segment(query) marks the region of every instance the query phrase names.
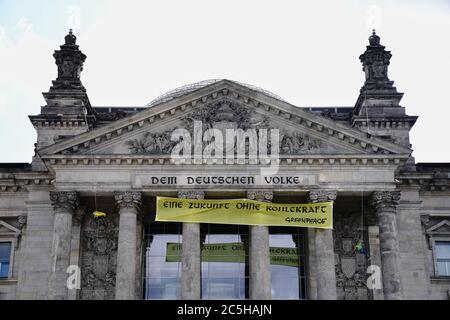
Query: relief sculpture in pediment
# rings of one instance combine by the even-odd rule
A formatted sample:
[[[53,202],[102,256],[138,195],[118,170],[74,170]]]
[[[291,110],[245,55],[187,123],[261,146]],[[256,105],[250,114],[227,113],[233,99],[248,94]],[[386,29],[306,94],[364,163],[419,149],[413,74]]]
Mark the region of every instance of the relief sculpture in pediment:
[[[149,132],[145,133],[144,137],[140,139],[136,139],[130,140],[126,142],[130,150],[134,154],[170,154],[171,150],[176,144],[176,142],[171,140],[171,131],[166,131],[161,133],[151,133]]]
[[[261,129],[276,129],[280,131],[278,153],[287,154],[308,154],[320,152],[322,142],[307,135],[299,132],[287,133],[284,129],[276,128],[271,128],[268,117],[257,113],[253,113],[246,107],[225,100],[212,104],[207,107],[196,110],[181,119],[182,125],[170,130],[159,133],[153,133],[147,132],[144,136],[139,139],[130,140],[126,142],[131,153],[136,154],[170,154],[172,150],[178,143],[178,138],[172,139],[172,132],[176,129],[185,129],[187,133],[191,137],[191,141],[197,141],[195,138],[195,122],[200,123],[202,138],[203,149],[208,146],[212,145],[219,150],[225,150],[223,145],[215,145],[218,143],[224,144],[225,140],[212,138],[209,131],[212,129],[222,134],[222,137],[227,137],[227,130],[241,130],[241,132],[248,132],[253,130],[258,140]],[[272,147],[271,139],[267,139],[267,150],[270,155]],[[246,149],[250,151],[249,141],[245,141]],[[227,153],[234,151],[226,149]],[[230,145],[226,145],[228,149]],[[233,144],[232,148],[236,148]]]
[[[245,130],[252,129],[268,128],[268,118],[262,115],[256,113],[252,113],[250,109],[238,104],[225,100],[210,105],[195,111],[183,118],[183,124],[186,129],[191,132],[193,129],[193,121],[201,121],[203,124],[203,131],[215,128],[220,130],[229,129],[241,129]]]
[[[318,152],[320,149],[321,141],[319,140],[313,139],[307,135],[299,133],[294,133],[291,135],[284,135],[281,140],[280,153],[285,154],[301,154]]]

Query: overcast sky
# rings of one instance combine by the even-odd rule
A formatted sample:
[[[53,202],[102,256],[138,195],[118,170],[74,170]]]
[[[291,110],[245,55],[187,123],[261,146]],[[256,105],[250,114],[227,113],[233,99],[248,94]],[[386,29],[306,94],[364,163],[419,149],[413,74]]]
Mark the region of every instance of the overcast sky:
[[[376,28],[382,43],[392,54],[389,75],[399,91],[406,93],[401,103],[410,115],[418,115],[419,119],[411,132],[414,155],[417,162],[450,162],[450,104],[448,100],[450,67],[450,0],[410,1],[296,1],[230,0],[226,1],[204,0],[125,1],[89,0],[0,0],[0,162],[30,162],[36,137],[34,130],[27,116],[37,114],[45,102],[40,92],[47,91],[57,72],[52,54],[62,43],[69,27],[73,27],[81,50],[88,56],[81,77],[93,106],[143,106],[159,95],[178,86],[211,78],[225,78],[255,85],[271,91],[296,106],[353,106],[365,78],[358,57],[365,50],[372,27]]]

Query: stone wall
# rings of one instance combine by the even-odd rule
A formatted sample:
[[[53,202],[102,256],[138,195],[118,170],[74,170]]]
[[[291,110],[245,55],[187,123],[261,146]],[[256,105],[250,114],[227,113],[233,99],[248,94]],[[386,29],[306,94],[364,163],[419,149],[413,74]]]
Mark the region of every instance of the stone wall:
[[[429,299],[440,299],[450,300],[450,278],[436,277],[433,255],[432,246],[430,239],[431,234],[427,230],[431,229],[439,223],[445,220],[450,221],[450,197],[448,191],[436,191],[432,192],[428,191],[422,191],[420,195],[421,203],[420,213],[422,222],[422,228],[423,232],[422,239],[422,244],[424,249],[425,265],[428,281],[429,279]],[[450,239],[450,230],[446,229],[438,236],[444,236],[447,240]]]
[[[4,222],[18,230],[17,236],[11,236],[5,235],[1,236],[2,231],[6,233],[15,232],[1,226],[0,227],[0,240],[13,240],[12,277],[8,279],[0,279],[0,300],[7,299],[16,299],[17,284],[19,276],[19,271],[21,264],[21,257],[25,243],[26,209],[25,202],[27,195],[23,190],[16,189],[16,191],[12,191],[0,192],[0,220]]]
[[[405,299],[428,299],[430,289],[429,285],[430,281],[426,271],[426,265],[423,242],[424,235],[422,230],[420,216],[420,205],[421,201],[419,197],[419,191],[416,189],[402,190],[400,203],[397,209],[397,221],[400,256],[400,269],[403,293]]]
[[[17,299],[48,299],[48,283],[51,267],[51,250],[53,235],[53,209],[50,203],[49,190],[33,190],[29,192],[29,197],[27,201],[27,230],[26,241],[21,263],[18,283],[17,294]]]

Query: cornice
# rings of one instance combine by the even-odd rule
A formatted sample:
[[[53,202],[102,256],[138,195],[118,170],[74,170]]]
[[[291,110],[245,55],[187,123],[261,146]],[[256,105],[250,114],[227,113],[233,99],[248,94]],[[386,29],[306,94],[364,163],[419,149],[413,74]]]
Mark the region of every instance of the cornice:
[[[52,129],[80,129],[88,127],[84,118],[69,118],[61,116],[54,117],[42,116],[28,116],[33,125],[35,129],[51,128]]]
[[[0,193],[5,192],[13,192],[15,193],[20,192],[27,192],[29,188],[34,187],[38,188],[43,187],[48,188],[52,183],[54,176],[49,173],[35,172],[31,172],[27,173],[14,173],[14,177],[6,179],[0,179]]]
[[[365,116],[360,116],[352,118],[352,127],[360,128],[364,128],[369,126],[370,128],[383,129],[411,129],[415,123],[419,116],[410,116],[388,117],[375,117],[371,115],[369,119]]]
[[[442,192],[446,192],[450,191],[450,176],[444,177],[440,176],[436,176],[436,173],[424,172],[404,172],[398,174],[396,178],[398,182],[397,184],[399,188],[414,187],[419,187],[421,191],[429,191],[436,192],[440,191]]]
[[[247,158],[243,159],[204,159],[182,158],[173,158],[169,155],[140,155],[135,154],[117,155],[91,155],[85,154],[75,155],[48,155],[42,157],[49,166],[72,166],[103,165],[107,166],[128,165],[200,165],[204,164],[213,165],[219,165],[223,164],[232,165],[265,165],[270,163],[271,159],[251,159]],[[405,163],[408,157],[408,154],[353,154],[347,155],[343,154],[309,155],[285,155],[281,154],[278,159],[271,161],[276,161],[281,165],[349,165],[365,165],[369,166],[373,165],[382,166],[390,165],[399,166]]]

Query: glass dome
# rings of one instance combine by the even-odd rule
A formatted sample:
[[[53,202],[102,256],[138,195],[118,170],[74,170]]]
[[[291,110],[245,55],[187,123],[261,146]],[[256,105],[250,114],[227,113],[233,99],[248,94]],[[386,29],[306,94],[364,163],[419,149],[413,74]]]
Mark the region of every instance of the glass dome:
[[[169,91],[159,96],[146,105],[146,107],[151,107],[171,100],[186,94],[193,92],[197,90],[218,82],[225,80],[223,79],[211,79],[202,81],[185,85]],[[268,91],[258,87],[251,85],[235,81],[227,80],[229,81],[246,87],[250,89],[261,93],[281,101],[286,102],[285,100],[278,96]]]

